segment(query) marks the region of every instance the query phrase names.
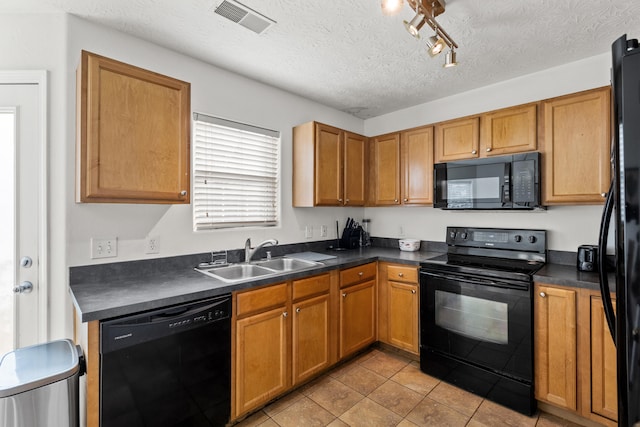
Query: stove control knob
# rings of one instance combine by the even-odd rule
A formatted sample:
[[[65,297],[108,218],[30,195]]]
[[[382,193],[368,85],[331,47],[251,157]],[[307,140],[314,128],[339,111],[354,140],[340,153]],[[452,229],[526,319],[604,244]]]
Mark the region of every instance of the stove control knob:
[[[531,234],[528,238],[528,241],[533,244],[534,243],[537,241],[536,237],[532,235]]]
[[[450,237],[451,239],[455,239],[456,235],[456,232],[455,231],[451,231],[450,233]]]
[[[468,235],[467,234],[466,232],[462,232],[460,237],[464,240],[466,240]]]
[[[515,235],[514,238],[515,242],[521,242],[522,238],[522,236],[520,235]]]

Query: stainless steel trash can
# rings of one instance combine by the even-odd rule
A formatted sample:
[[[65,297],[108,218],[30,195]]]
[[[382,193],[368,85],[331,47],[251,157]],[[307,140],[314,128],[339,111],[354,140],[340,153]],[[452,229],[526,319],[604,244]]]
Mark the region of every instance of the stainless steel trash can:
[[[81,353],[71,340],[59,340],[15,350],[4,355],[0,361],[0,426],[7,427],[43,426],[60,427],[77,427],[79,423],[78,400],[79,378],[81,374]]]

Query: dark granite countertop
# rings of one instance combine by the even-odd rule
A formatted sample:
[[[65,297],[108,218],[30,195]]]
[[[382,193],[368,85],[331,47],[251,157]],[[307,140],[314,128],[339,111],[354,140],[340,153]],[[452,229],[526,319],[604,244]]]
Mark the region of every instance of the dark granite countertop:
[[[71,267],[69,277],[71,297],[82,321],[103,320],[135,313],[203,299],[253,287],[299,278],[340,268],[347,268],[378,260],[390,262],[417,265],[423,260],[440,255],[439,252],[418,251],[414,252],[403,252],[398,249],[373,247],[339,252],[314,251],[335,255],[334,259],[322,261],[322,265],[298,271],[230,284],[195,271],[193,267],[202,261],[202,256],[188,256],[78,267]]]
[[[595,290],[599,290],[599,277],[598,273],[590,272],[584,272],[578,271],[575,265],[547,264],[534,275],[534,281],[549,284]],[[615,292],[615,275],[609,273],[610,292]]]
[[[422,261],[441,255],[440,247],[425,245],[426,250],[407,252],[391,247],[372,247],[338,252],[321,250],[316,247],[303,249],[337,256],[336,258],[323,261],[316,267],[230,284],[195,271],[193,267],[204,260],[207,254],[203,254],[77,267],[70,267],[69,284],[71,296],[82,321],[102,320],[199,300],[254,287],[300,278],[333,270],[347,268],[378,260],[418,266]],[[574,265],[553,263],[553,259],[534,275],[534,281],[563,286],[599,290],[598,273],[579,272]],[[610,274],[611,291],[615,291],[615,278]],[[276,253],[277,257],[288,253]],[[570,254],[567,259],[576,259]]]

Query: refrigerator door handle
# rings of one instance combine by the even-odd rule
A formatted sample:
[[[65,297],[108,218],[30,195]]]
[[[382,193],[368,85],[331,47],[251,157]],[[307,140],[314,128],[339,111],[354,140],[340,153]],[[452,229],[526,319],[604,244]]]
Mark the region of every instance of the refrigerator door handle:
[[[613,208],[614,196],[615,180],[612,180],[611,185],[605,203],[600,226],[598,248],[598,265],[600,288],[604,306],[604,311],[608,326],[615,344],[616,342],[616,336],[615,313],[612,302],[608,278],[606,270],[606,257],[607,243]]]

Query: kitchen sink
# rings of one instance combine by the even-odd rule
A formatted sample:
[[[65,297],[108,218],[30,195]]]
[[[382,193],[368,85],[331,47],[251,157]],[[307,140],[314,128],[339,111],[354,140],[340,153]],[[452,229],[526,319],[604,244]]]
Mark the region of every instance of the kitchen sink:
[[[311,261],[289,258],[275,258],[275,259],[256,261],[249,263],[243,263],[220,266],[207,267],[205,268],[197,267],[196,270],[204,274],[221,280],[228,283],[233,283],[248,280],[254,278],[261,278],[266,276],[279,274],[285,272],[290,272],[304,269],[315,266],[322,265],[321,263]]]
[[[205,274],[222,280],[226,282],[236,282],[268,275],[275,273],[275,270],[270,269],[251,264],[236,264],[228,266],[209,268],[205,269],[197,268],[196,270]]]
[[[268,268],[279,271],[292,271],[311,267],[316,266],[321,264],[311,261],[297,259],[291,258],[278,258],[274,259],[255,262],[255,265],[262,267]]]

